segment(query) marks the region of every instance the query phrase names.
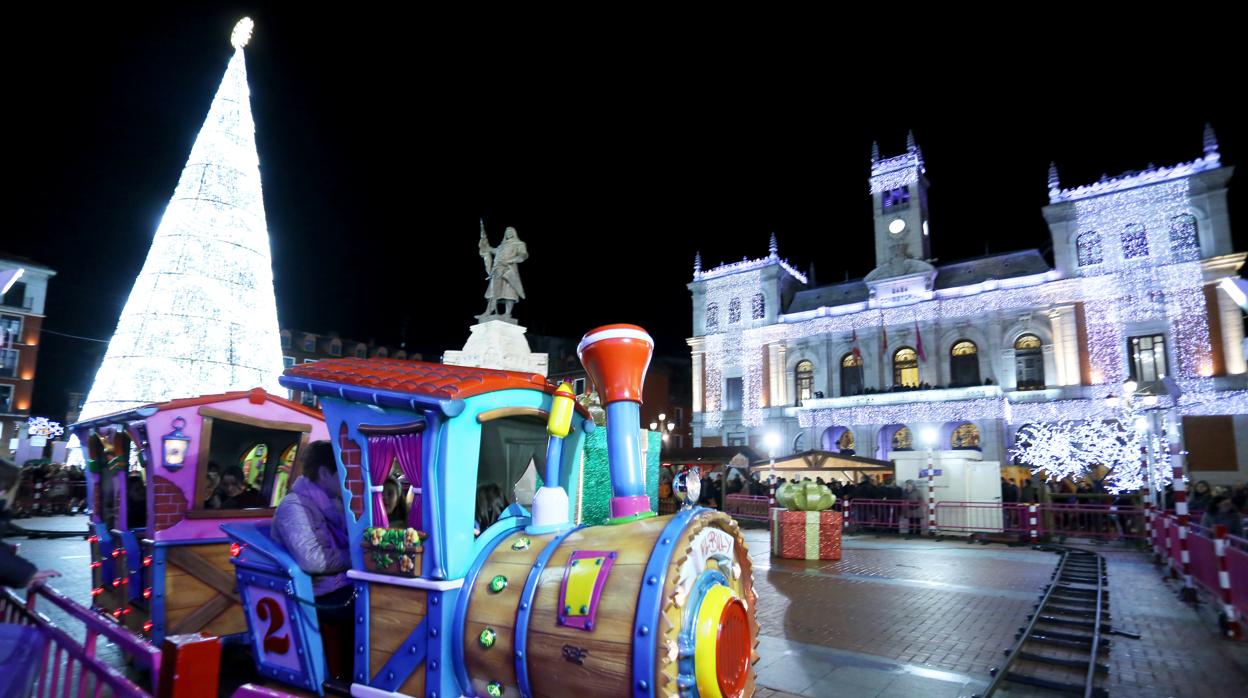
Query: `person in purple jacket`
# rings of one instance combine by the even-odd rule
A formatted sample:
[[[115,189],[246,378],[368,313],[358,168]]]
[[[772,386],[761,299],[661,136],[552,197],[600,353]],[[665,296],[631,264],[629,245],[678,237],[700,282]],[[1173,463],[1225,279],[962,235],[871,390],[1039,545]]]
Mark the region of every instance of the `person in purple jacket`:
[[[16,588],[36,588],[49,578],[61,576],[56,570],[39,570],[35,565],[16,554],[14,547],[0,541],[0,585]],[[11,512],[11,506],[17,492],[21,471],[17,465],[0,457],[0,537],[7,530]]]
[[[337,463],[330,441],[316,441],[303,448],[302,473],[279,504],[273,519],[270,537],[282,544],[302,570],[311,576],[321,634],[331,676],[350,677],[351,643],[342,639],[353,637],[352,615],[353,587],[345,573],[351,566]]]

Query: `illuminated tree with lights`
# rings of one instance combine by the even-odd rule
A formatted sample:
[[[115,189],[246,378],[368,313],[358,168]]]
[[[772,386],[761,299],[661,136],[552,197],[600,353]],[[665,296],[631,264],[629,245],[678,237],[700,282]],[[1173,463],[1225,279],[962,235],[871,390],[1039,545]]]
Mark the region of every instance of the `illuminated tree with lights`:
[[[252,21],[245,18],[236,25],[231,40],[235,50],[155,235],[146,259],[134,284],[81,413],[82,420],[171,398],[262,387],[278,393],[282,362],[270,249],[243,48],[251,35]]]
[[[1100,480],[1105,489],[1114,494],[1139,490],[1149,483],[1148,461],[1153,461],[1151,479],[1153,487],[1164,487],[1172,479],[1167,459],[1146,459],[1142,457],[1142,442],[1138,431],[1125,425],[1135,425],[1132,420],[1090,420],[1027,424],[1020,428],[1011,454],[1017,462],[1026,465],[1036,474],[1048,480],[1057,481],[1069,478],[1077,480],[1086,477]],[[1101,466],[1106,472],[1099,478]]]

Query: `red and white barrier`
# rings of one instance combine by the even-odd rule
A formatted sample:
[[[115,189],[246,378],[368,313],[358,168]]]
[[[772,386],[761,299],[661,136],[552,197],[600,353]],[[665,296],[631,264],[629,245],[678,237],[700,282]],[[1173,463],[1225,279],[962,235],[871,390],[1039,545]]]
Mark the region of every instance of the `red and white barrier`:
[[[1227,635],[1232,639],[1239,640],[1243,638],[1242,630],[1233,601],[1227,553],[1228,534],[1225,525],[1216,525],[1215,530],[1215,553],[1218,563],[1218,583],[1223,609],[1227,624]]]

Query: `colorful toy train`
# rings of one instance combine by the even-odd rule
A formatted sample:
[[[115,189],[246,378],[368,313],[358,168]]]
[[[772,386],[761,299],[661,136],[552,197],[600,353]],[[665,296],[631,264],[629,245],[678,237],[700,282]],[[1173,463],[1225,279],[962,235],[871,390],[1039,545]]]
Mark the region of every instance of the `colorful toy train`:
[[[568,391],[532,374],[387,359],[333,359],[287,368],[282,385],[319,397],[326,423],[308,419],[312,438],[329,433],[337,456],[352,559],[352,696],[597,696],[734,698],[753,695],[757,629],[751,562],[742,537],[731,517],[694,506],[662,518],[651,512],[640,448],[639,402],[654,342],[643,329],[630,325],[610,325],[588,332],[578,348],[583,362],[604,400],[611,485],[610,518],[596,526],[576,521],[584,438],[596,425]],[[259,671],[266,679],[320,695],[325,691],[326,667],[310,578],[272,537],[267,509],[264,517],[212,520],[229,538],[239,604]],[[542,483],[530,502],[511,502],[496,520],[482,520],[476,502],[491,491],[509,493],[535,467]],[[413,488],[407,521],[387,521],[381,484],[398,471]],[[181,408],[160,407],[165,422],[147,428],[160,435]],[[171,629],[167,600],[163,627],[152,617],[151,634]],[[202,530],[205,545],[220,545],[220,534]],[[151,479],[165,478],[168,464],[155,464]],[[111,596],[98,602],[106,608],[120,601]],[[204,564],[221,571],[219,556]],[[224,634],[239,627],[204,628]],[[266,471],[259,483],[276,482]]]

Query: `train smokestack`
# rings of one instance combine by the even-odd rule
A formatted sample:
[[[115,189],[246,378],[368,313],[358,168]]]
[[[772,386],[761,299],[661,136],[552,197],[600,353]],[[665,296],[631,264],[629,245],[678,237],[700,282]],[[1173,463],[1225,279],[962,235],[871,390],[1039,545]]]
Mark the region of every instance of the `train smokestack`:
[[[649,497],[645,489],[645,466],[642,456],[640,440],[640,407],[645,376],[653,353],[654,340],[643,328],[628,324],[613,324],[594,329],[587,333],[578,345],[578,355],[602,399],[607,415],[608,460],[613,494],[610,504],[611,523],[619,523],[655,515],[651,510]]]

